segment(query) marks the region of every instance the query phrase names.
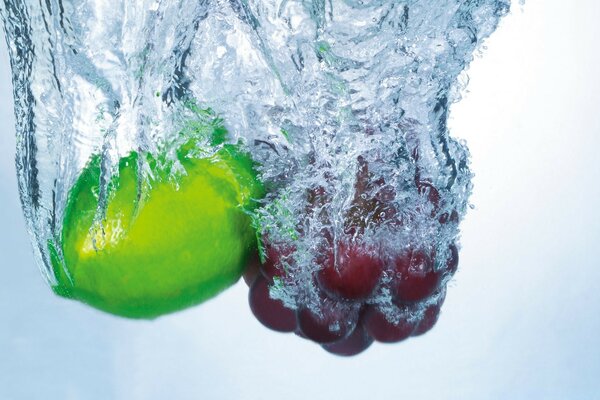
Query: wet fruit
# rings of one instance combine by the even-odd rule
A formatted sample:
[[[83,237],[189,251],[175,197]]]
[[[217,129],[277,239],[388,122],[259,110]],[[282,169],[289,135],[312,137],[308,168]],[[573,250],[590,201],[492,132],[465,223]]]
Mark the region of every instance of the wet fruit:
[[[374,306],[369,306],[366,312],[364,323],[366,330],[370,336],[378,342],[387,343],[395,343],[406,339],[411,336],[415,329],[417,324],[417,321],[410,319],[408,315],[401,316],[397,321],[391,322],[381,310]]]
[[[336,342],[322,345],[325,350],[333,354],[341,356],[354,356],[368,349],[373,344],[373,339],[367,332],[362,324],[358,324],[352,333],[346,338]]]
[[[422,318],[413,332],[411,336],[418,336],[423,334],[427,332],[432,329],[437,322],[439,318],[440,311],[445,298],[445,293],[439,297],[435,303],[428,305],[424,311]]]
[[[327,262],[318,273],[317,278],[320,286],[329,296],[342,298],[352,300],[363,300],[369,297],[377,285],[383,271],[383,262],[377,253],[372,249],[360,244],[353,242],[340,242],[337,247],[335,255],[325,258]]]
[[[383,223],[393,231],[410,229],[410,225],[428,219],[443,230],[443,224],[459,222],[457,211],[450,211],[438,216],[442,202],[439,191],[427,180],[414,181],[419,198],[413,211],[397,209],[393,202],[397,191],[374,171],[370,171],[368,163],[359,156],[354,196],[337,231],[332,223],[337,217],[327,214],[335,193],[329,193],[322,185],[307,190],[305,213],[309,223],[302,225],[297,234],[272,243],[269,233],[263,235],[264,262],[259,267],[261,274],[251,289],[250,302],[257,318],[267,326],[279,331],[290,331],[293,326],[289,317],[290,310],[281,310],[282,303],[270,303],[275,310],[264,314],[253,305],[258,287],[262,295],[257,297],[264,300],[268,292],[267,285],[292,285],[292,292],[300,287],[298,298],[294,298],[296,318],[296,336],[318,343],[327,352],[342,356],[353,356],[369,348],[374,341],[382,343],[397,343],[426,332],[434,326],[438,318],[443,297],[439,292],[445,289],[445,282],[456,270],[458,262],[458,248],[452,243],[445,250],[429,248],[426,242],[421,245],[408,241],[398,250],[386,245],[386,236],[381,236],[378,241],[369,241],[369,235]],[[310,227],[313,223],[313,240],[308,246],[311,257],[307,257],[306,244],[302,242]],[[286,329],[277,329],[278,324]]]
[[[249,302],[251,310],[256,318],[265,326],[273,330],[281,332],[293,332],[296,328],[296,316],[293,310],[284,306],[281,301],[270,297],[268,281],[263,277],[259,276],[255,281],[252,286],[249,293]]]
[[[422,250],[408,250],[397,257],[394,261],[394,267],[395,279],[392,285],[392,289],[398,301],[403,302],[414,302],[423,300],[430,296],[438,288],[441,278],[440,273],[434,270],[434,264],[432,258]]]
[[[306,307],[300,308],[297,313],[298,328],[304,337],[321,344],[332,343],[348,337],[353,331],[357,324],[358,318],[358,310],[354,307],[325,298],[321,302],[319,309],[314,311]]]
[[[60,243],[49,245],[56,279],[55,293],[78,300],[110,313],[131,318],[150,318],[189,307],[211,298],[237,281],[243,273],[248,257],[256,242],[247,211],[262,194],[262,188],[253,169],[252,161],[238,146],[224,145],[211,157],[192,156],[196,141],[191,140],[178,149],[178,161],[185,172],[174,176],[169,169],[162,166],[160,160],[164,155],[154,156],[133,152],[120,160],[117,173],[108,184],[105,211],[100,210],[100,192],[101,160],[99,156],[92,157],[71,189],[65,209]],[[139,168],[145,161],[150,168],[153,178],[143,178]]]

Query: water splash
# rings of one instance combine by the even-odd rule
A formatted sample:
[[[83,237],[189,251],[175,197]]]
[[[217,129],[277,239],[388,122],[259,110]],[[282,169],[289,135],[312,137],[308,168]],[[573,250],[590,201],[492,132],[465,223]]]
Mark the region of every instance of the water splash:
[[[449,106],[459,99],[465,80],[463,74],[475,51],[509,10],[510,0],[304,0],[138,0],[29,1],[5,0],[0,5],[12,64],[17,132],[17,163],[21,200],[42,270],[50,283],[55,282],[47,242],[58,242],[68,191],[92,154],[102,154],[102,189],[122,158],[131,151],[156,152],[168,143],[180,140],[178,133],[192,117],[195,107],[210,108],[221,116],[233,142],[240,140],[260,164],[260,174],[270,193],[255,215],[256,226],[267,245],[282,253],[293,242],[293,254],[280,264],[288,275],[272,287],[271,294],[293,309],[307,307],[318,312],[322,299],[313,276],[323,267],[319,259],[338,242],[355,241],[378,252],[388,263],[407,249],[421,249],[435,255],[435,269],[442,270],[450,256],[450,246],[458,239],[458,222],[465,214],[471,189],[468,152],[465,144],[449,136],[447,125]],[[378,288],[366,302],[381,307],[392,321],[397,313],[388,284],[395,278],[387,270]],[[443,295],[442,289],[415,309],[418,315]],[[452,274],[445,274],[441,289]]]

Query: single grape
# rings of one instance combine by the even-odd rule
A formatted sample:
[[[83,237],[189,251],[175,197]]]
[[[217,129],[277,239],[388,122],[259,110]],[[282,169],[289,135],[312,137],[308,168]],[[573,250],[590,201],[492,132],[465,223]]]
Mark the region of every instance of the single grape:
[[[358,309],[353,305],[339,303],[329,299],[325,299],[321,302],[320,311],[321,316],[306,307],[300,308],[297,312],[297,321],[300,335],[319,343],[323,344],[335,342],[345,338],[352,332],[357,324],[358,316]]]
[[[418,336],[423,334],[431,330],[438,320],[442,305],[445,299],[445,289],[444,292],[438,299],[435,303],[430,305],[425,309],[424,314],[421,320],[412,334],[412,336]]]
[[[251,287],[256,279],[260,274],[260,261],[257,253],[253,252],[249,258],[246,269],[243,275],[243,278],[248,287]]]
[[[269,282],[264,278],[260,276],[254,281],[249,293],[249,302],[251,310],[256,318],[266,327],[279,332],[293,332],[296,328],[296,317],[294,311],[284,306],[280,300],[272,299],[269,293]]]
[[[383,271],[383,262],[379,256],[370,249],[356,242],[340,242],[337,247],[335,262],[333,257],[327,257],[327,263],[317,274],[317,281],[324,292],[332,297],[339,297],[350,300],[364,300],[370,296],[378,283]]]
[[[435,271],[431,257],[421,250],[409,250],[396,257],[394,261],[394,279],[392,283],[393,292],[397,301],[401,303],[422,301],[433,294],[438,287],[441,279],[440,273]]]
[[[386,343],[395,343],[406,339],[411,336],[416,327],[417,321],[413,321],[409,320],[408,315],[402,318],[396,323],[390,322],[386,317],[382,311],[373,305],[369,305],[366,310],[365,314],[364,323],[366,329],[369,335],[379,342]]]
[[[275,277],[284,278],[287,274],[285,269],[284,262],[288,263],[292,261],[291,257],[295,250],[295,249],[292,245],[277,243],[279,244],[272,244],[266,239],[264,244],[266,259],[264,264],[260,265],[260,271],[265,278],[271,283]]]
[[[322,345],[325,350],[333,354],[341,356],[353,356],[358,354],[370,347],[373,342],[373,338],[370,337],[362,323],[359,323],[351,334],[346,338],[336,342]]]

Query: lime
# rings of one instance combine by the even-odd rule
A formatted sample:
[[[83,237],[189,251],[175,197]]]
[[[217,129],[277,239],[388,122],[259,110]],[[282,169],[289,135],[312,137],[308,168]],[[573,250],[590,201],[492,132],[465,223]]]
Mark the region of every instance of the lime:
[[[256,238],[249,213],[264,191],[256,175],[251,158],[236,145],[224,145],[213,156],[188,157],[194,139],[179,148],[177,153],[181,167],[174,182],[172,171],[159,161],[166,157],[145,155],[146,159],[142,161],[139,153],[133,152],[120,160],[117,174],[108,184],[105,208],[99,207],[100,197],[101,157],[97,155],[90,160],[70,190],[64,214],[60,244],[49,244],[52,265],[57,283],[53,288],[57,294],[84,302],[103,311],[130,318],[152,318],[198,304],[216,295],[236,282],[244,271],[247,259],[256,246]],[[150,166],[151,178],[143,180],[139,171],[143,161]]]

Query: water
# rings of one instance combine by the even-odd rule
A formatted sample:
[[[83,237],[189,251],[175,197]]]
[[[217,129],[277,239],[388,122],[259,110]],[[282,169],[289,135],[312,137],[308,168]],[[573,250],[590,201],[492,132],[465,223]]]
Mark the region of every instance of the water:
[[[47,243],[58,240],[68,191],[93,153],[103,155],[102,181],[107,183],[120,158],[133,150],[154,152],[179,139],[178,133],[194,115],[189,104],[212,109],[222,118],[233,142],[240,140],[260,165],[261,177],[270,192],[254,215],[258,230],[279,251],[293,240],[295,251],[284,264],[289,276],[272,287],[271,295],[292,308],[306,307],[318,311],[322,301],[313,279],[320,266],[318,258],[331,243],[354,241],[377,252],[388,262],[409,249],[419,249],[435,255],[435,270],[442,270],[449,256],[449,246],[458,240],[460,220],[467,210],[471,176],[467,146],[451,137],[446,126],[450,104],[458,100],[467,80],[464,72],[477,49],[511,7],[509,0],[319,1],[70,1],[50,0],[43,3],[7,1],[0,5],[12,64],[17,124],[17,163],[21,199],[41,268],[50,284],[56,283],[50,264]],[[394,276],[384,273],[378,290],[364,302],[380,306],[392,321],[397,315],[389,285]],[[438,301],[451,274],[444,273],[440,290],[416,307],[417,318],[429,304]]]

